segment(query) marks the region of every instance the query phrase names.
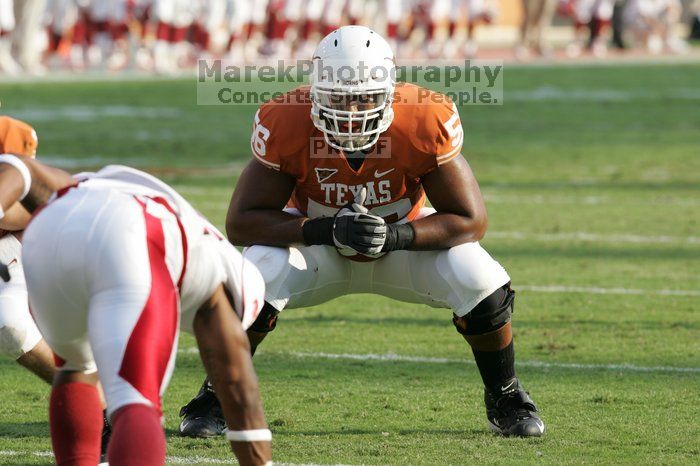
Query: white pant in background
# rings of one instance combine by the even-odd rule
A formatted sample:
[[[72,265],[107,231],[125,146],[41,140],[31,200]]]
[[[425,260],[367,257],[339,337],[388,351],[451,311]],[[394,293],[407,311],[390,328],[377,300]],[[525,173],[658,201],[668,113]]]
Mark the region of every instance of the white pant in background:
[[[31,350],[38,344],[42,337],[30,313],[28,302],[28,298],[21,257],[22,249],[21,243],[11,234],[7,234],[0,239],[0,260],[9,266],[11,280],[7,283],[0,281],[0,351],[11,357],[16,359]]]

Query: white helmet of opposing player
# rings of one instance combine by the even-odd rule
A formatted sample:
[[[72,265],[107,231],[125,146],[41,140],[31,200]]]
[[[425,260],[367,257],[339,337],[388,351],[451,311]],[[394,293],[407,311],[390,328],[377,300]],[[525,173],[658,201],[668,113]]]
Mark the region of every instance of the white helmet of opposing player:
[[[349,152],[369,149],[376,143],[381,133],[388,129],[393,119],[392,101],[394,96],[396,71],[393,52],[385,39],[367,27],[359,26],[344,26],[334,31],[321,40],[313,56],[313,71],[310,78],[312,107],[311,117],[316,128],[323,132],[326,142],[333,148]]]

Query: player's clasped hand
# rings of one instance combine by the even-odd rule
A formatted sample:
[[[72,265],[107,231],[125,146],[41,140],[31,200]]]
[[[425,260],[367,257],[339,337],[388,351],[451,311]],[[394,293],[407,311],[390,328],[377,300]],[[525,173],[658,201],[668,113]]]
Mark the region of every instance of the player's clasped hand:
[[[347,204],[332,217],[317,218],[306,221],[303,226],[304,241],[308,245],[325,245],[334,246],[340,249],[351,249],[359,253],[368,254],[377,254],[381,252],[387,238],[387,226],[383,218],[368,213],[368,209],[363,206],[367,193],[364,187],[355,197],[354,201]]]
[[[378,254],[382,249],[386,240],[387,227],[385,221],[380,217],[366,213],[361,212],[357,212],[346,207],[340,210],[334,219],[333,228],[333,238],[335,246],[339,248],[350,248],[360,253],[367,254]]]

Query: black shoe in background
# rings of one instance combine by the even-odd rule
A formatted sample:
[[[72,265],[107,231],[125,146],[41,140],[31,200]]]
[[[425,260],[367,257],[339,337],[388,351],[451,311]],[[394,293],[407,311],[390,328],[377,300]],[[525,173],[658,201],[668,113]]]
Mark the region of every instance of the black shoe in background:
[[[198,394],[186,405],[181,408],[179,415],[183,418],[179,427],[179,431],[182,436],[201,438],[214,437],[224,434],[226,430],[226,424],[220,404],[209,381],[205,380]]]

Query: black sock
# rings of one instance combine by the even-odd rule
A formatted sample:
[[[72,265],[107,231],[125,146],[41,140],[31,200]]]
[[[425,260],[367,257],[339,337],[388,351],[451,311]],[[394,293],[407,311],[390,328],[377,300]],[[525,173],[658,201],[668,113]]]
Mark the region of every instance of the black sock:
[[[489,389],[497,393],[503,391],[502,387],[515,377],[514,358],[514,347],[512,339],[510,344],[498,351],[480,351],[472,349],[475,359],[478,368],[485,386]]]

